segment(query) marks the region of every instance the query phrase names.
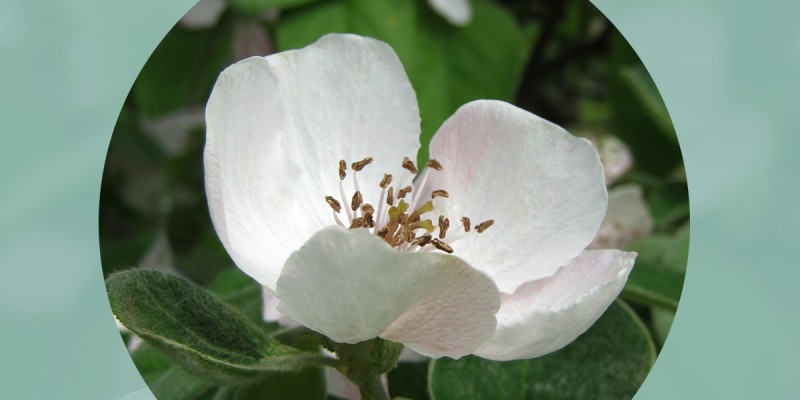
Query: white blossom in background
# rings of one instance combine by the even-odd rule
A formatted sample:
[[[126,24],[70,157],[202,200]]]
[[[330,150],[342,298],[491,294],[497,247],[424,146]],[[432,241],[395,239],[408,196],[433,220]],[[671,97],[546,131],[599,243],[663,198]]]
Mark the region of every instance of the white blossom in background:
[[[179,22],[183,27],[191,29],[206,29],[216,26],[227,5],[226,0],[199,0],[181,19]]]
[[[633,157],[631,152],[627,145],[617,137],[610,135],[605,135],[597,139],[592,139],[598,151],[602,163],[604,167],[604,172],[607,186],[610,186],[631,169],[633,165]]]
[[[605,218],[595,238],[589,248],[625,248],[636,240],[648,236],[653,231],[653,221],[643,196],[642,189],[638,184],[628,184],[613,188],[609,191],[608,208]]]
[[[213,89],[206,111],[207,138],[204,157],[207,199],[215,229],[237,266],[275,294],[279,313],[340,343],[355,343],[378,337],[398,342],[425,356],[457,358],[470,353],[496,360],[529,358],[552,352],[571,342],[594,322],[618,295],[633,265],[635,254],[612,250],[584,250],[594,238],[606,212],[607,198],[602,165],[592,145],[547,121],[504,102],[483,100],[464,105],[442,126],[430,144],[431,161],[424,167],[413,164],[419,147],[420,119],[415,94],[394,51],[382,42],[353,35],[328,35],[304,49],[244,60],[224,70]]]
[[[448,21],[450,23],[456,26],[464,26],[471,22],[472,16],[472,9],[469,0],[427,0],[434,11],[435,11]]]

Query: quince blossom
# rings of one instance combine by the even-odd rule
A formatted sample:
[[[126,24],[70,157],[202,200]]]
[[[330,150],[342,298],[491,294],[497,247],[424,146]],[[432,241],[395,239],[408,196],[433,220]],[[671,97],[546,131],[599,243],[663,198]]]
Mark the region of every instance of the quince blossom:
[[[396,54],[384,42],[352,35],[328,35],[304,49],[245,59],[226,69],[218,79],[208,103],[206,115],[205,180],[210,212],[218,235],[237,266],[275,294],[280,313],[340,343],[355,343],[378,337],[401,343],[424,356],[457,358],[470,353],[491,359],[505,360],[535,357],[562,348],[591,326],[621,291],[636,255],[614,250],[584,250],[596,235],[606,211],[607,197],[602,166],[591,144],[530,113],[500,101],[481,100],[464,105],[444,123],[430,143],[431,161],[420,171],[413,161],[419,149],[420,118],[415,94]]]

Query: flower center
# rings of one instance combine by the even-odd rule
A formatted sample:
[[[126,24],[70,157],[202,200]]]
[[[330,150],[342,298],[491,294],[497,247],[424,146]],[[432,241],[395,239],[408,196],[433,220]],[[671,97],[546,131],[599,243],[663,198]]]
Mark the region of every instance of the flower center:
[[[494,220],[487,220],[477,225],[472,229],[470,219],[462,216],[460,225],[450,231],[450,220],[440,213],[435,223],[431,216],[435,214],[433,198],[449,198],[448,192],[440,189],[430,191],[430,199],[423,199],[421,194],[425,191],[429,173],[437,173],[429,171],[440,171],[444,168],[437,160],[431,159],[421,173],[408,157],[403,158],[401,166],[416,177],[410,185],[403,188],[392,186],[393,176],[386,173],[378,184],[381,189],[377,209],[363,198],[356,174],[373,162],[373,158],[368,157],[351,164],[354,194],[348,198],[343,184],[347,177],[347,163],[341,159],[338,166],[340,199],[326,195],[325,200],[332,209],[335,222],[341,226],[351,229],[368,229],[392,246],[402,251],[432,251],[437,250],[452,253],[451,243],[473,233],[482,233],[493,224]],[[339,217],[343,208],[347,219],[347,224]]]

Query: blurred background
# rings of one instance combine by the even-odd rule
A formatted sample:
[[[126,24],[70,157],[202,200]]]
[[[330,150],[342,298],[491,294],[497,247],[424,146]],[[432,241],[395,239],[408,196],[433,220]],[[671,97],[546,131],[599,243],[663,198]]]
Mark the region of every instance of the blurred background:
[[[201,0],[165,37],[144,66],[122,107],[109,147],[102,181],[99,219],[101,256],[104,274],[135,267],[155,268],[175,273],[209,289],[256,320],[261,320],[261,288],[233,265],[216,236],[208,214],[203,184],[204,105],[217,76],[225,67],[243,58],[303,47],[329,32],[349,32],[380,39],[395,48],[418,96],[422,121],[420,161],[427,160],[427,143],[444,120],[460,106],[472,100],[485,98],[509,101],[593,141],[604,162],[609,193],[609,214],[593,246],[600,248],[622,248],[639,252],[639,258],[621,297],[645,325],[658,350],[663,346],[681,295],[688,254],[689,232],[689,206],[685,171],[672,122],[650,75],[624,38],[589,1],[476,0],[469,2],[406,0]],[[155,350],[123,333],[139,370],[159,399],[212,399],[221,391],[184,373]],[[423,399],[427,367],[424,362],[406,366],[401,372],[413,378],[391,378],[419,384],[422,389],[396,393]],[[297,381],[314,378],[298,376]]]

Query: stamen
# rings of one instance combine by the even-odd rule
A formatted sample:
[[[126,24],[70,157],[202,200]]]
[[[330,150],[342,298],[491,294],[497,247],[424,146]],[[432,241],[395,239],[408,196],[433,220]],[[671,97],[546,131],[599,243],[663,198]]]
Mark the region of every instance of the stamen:
[[[345,172],[347,168],[345,160],[343,160],[343,159],[339,161],[339,174],[340,180],[344,180],[346,176],[346,172]]]
[[[404,157],[402,164],[402,167],[406,169],[412,173],[413,174],[417,174],[418,170],[414,164],[408,157]]]
[[[387,198],[386,203],[391,206],[392,204],[393,206],[394,200],[393,187],[389,187],[388,190],[387,194]]]
[[[361,205],[363,201],[362,194],[358,191],[356,191],[352,198],[351,205],[351,210],[356,211]]]
[[[408,225],[409,229],[423,229],[427,231],[428,232],[432,232],[434,228],[431,220],[421,220],[423,221],[418,221],[411,223]]]
[[[382,238],[386,238],[385,237],[388,233],[388,227],[384,227],[377,232],[376,235]]]
[[[333,214],[333,215],[335,222],[339,225],[343,227],[345,227],[344,223],[343,223],[335,211]]]
[[[374,218],[372,213],[364,215],[364,217],[367,221],[368,223],[368,227],[371,228],[375,227],[375,223]]]
[[[490,219],[490,220],[485,221],[477,225],[476,225],[475,229],[476,229],[478,233],[481,233],[490,227],[494,224],[494,220]]]
[[[350,229],[360,228],[369,226],[368,225],[368,220],[364,217],[358,217],[353,220],[351,224]]]
[[[443,168],[443,167],[438,161],[434,159],[430,159],[427,163],[427,166],[435,170],[441,171]]]
[[[367,157],[362,160],[351,164],[352,169],[356,171],[360,171],[366,166],[372,163],[373,159],[371,157]]]
[[[369,215],[374,214],[374,208],[371,204],[367,203],[366,203],[361,206],[362,213],[365,215]]]
[[[434,190],[431,195],[431,198],[440,197],[448,198],[449,196],[448,192],[444,190]]]
[[[431,240],[431,244],[437,249],[441,250],[449,254],[453,253],[453,249],[448,244],[435,238]]]
[[[339,213],[341,210],[341,205],[336,199],[331,196],[326,196],[325,199],[326,201],[333,210],[335,213]]]
[[[462,223],[464,228],[464,232],[469,232],[470,230],[470,219],[466,217],[462,217],[461,220]]]
[[[347,197],[346,197],[343,186],[343,182],[341,179],[339,182],[339,189],[342,202],[346,202]],[[345,208],[346,213],[348,218],[348,222],[352,222],[353,216],[351,211],[349,208]]]
[[[413,240],[411,244],[416,245],[423,247],[432,241],[432,236],[429,234],[424,234],[424,235],[417,238]]]
[[[412,186],[407,186],[407,187],[400,189],[397,196],[398,198],[402,199],[406,196],[405,195],[409,193],[413,190]]]
[[[449,219],[445,217],[442,215],[439,216],[439,238],[443,240],[446,236],[447,230],[449,227]]]
[[[379,184],[380,187],[385,189],[386,188],[391,184],[392,180],[392,175],[390,174],[384,174],[384,176],[380,183]]]

